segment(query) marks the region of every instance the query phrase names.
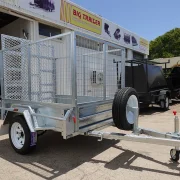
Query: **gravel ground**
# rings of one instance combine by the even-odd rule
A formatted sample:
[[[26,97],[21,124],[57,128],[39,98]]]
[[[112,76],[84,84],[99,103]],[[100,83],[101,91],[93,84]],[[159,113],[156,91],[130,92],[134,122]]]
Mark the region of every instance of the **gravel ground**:
[[[11,147],[7,135],[0,136],[0,180],[14,179],[18,180],[31,179],[36,180],[41,179],[45,179],[49,180],[53,179],[62,180],[81,180],[79,179],[88,180],[115,180],[119,179],[124,180],[131,180],[129,179],[138,180],[157,180],[170,180],[180,180],[180,163],[171,163],[169,153],[171,147],[121,141],[109,140],[103,140],[102,142],[98,142],[96,138],[79,136],[66,141],[61,138],[59,133],[49,132],[40,138],[36,151],[30,155],[24,156],[19,155],[14,152]],[[140,126],[147,128],[151,128],[165,132],[173,131],[173,119],[172,110],[176,110],[180,113],[180,105],[174,103],[170,110],[166,112],[162,112],[159,108],[155,107],[146,109],[141,112],[140,121]],[[109,131],[120,132],[114,127],[110,127],[105,130]]]

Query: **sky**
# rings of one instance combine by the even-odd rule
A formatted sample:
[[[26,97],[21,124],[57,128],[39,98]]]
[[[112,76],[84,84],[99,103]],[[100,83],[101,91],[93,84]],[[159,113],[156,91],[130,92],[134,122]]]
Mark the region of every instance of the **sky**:
[[[150,41],[153,40],[159,36],[172,29],[178,27],[180,28],[180,0],[70,0],[73,2],[111,21],[119,25],[124,28],[133,32],[145,38]]]

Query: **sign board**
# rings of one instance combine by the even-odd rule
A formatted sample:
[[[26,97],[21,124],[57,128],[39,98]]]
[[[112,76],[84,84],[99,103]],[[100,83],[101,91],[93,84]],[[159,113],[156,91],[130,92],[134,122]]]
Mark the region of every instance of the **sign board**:
[[[102,27],[102,19],[97,16],[94,15],[74,5],[70,4],[70,3],[63,0],[61,0],[61,4],[60,19],[61,20],[65,22],[69,23],[78,27],[88,30],[88,31],[96,33],[101,35]]]
[[[3,1],[6,3],[8,3],[14,5],[23,9],[25,9],[36,14],[39,14],[44,16],[45,17],[51,18],[51,19],[59,21],[60,13],[60,0],[0,0]]]
[[[132,49],[136,51],[138,51],[142,53],[148,54],[149,52],[149,42],[146,40],[127,30],[113,23],[112,22],[105,19],[103,19],[103,25],[102,34],[101,36],[105,39],[107,39],[114,42],[119,44],[125,47]]]
[[[149,42],[143,38],[140,38],[140,49],[146,52],[147,50],[149,51]],[[147,52],[147,53],[148,53],[148,52]]]
[[[43,15],[45,19],[46,17],[56,21],[57,22],[66,22],[68,28],[68,24],[74,25],[75,26],[86,30],[90,33],[94,33],[98,35],[102,38],[109,41],[114,42],[120,45],[142,53],[145,54],[149,54],[149,42],[143,38],[117,25],[112,22],[105,19],[88,11],[69,1],[65,0],[0,0],[5,2],[27,10],[37,15]]]

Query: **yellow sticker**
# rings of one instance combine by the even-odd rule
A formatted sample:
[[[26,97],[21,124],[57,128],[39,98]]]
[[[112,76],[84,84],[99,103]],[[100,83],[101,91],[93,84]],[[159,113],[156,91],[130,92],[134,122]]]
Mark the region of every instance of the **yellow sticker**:
[[[96,16],[81,9],[63,0],[61,0],[61,6],[60,19],[65,22],[69,23],[76,26],[90,31],[95,33],[100,34],[102,33],[102,19]]]

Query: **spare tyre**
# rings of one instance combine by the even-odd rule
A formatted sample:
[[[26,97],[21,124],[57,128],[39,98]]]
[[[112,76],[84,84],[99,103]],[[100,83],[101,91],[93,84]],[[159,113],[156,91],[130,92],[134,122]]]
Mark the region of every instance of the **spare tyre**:
[[[135,89],[129,87],[119,90],[116,94],[113,102],[112,111],[112,115],[114,123],[116,127],[122,130],[132,130],[135,119],[137,119],[139,114],[139,104],[138,95]],[[138,111],[136,114],[135,111]]]

